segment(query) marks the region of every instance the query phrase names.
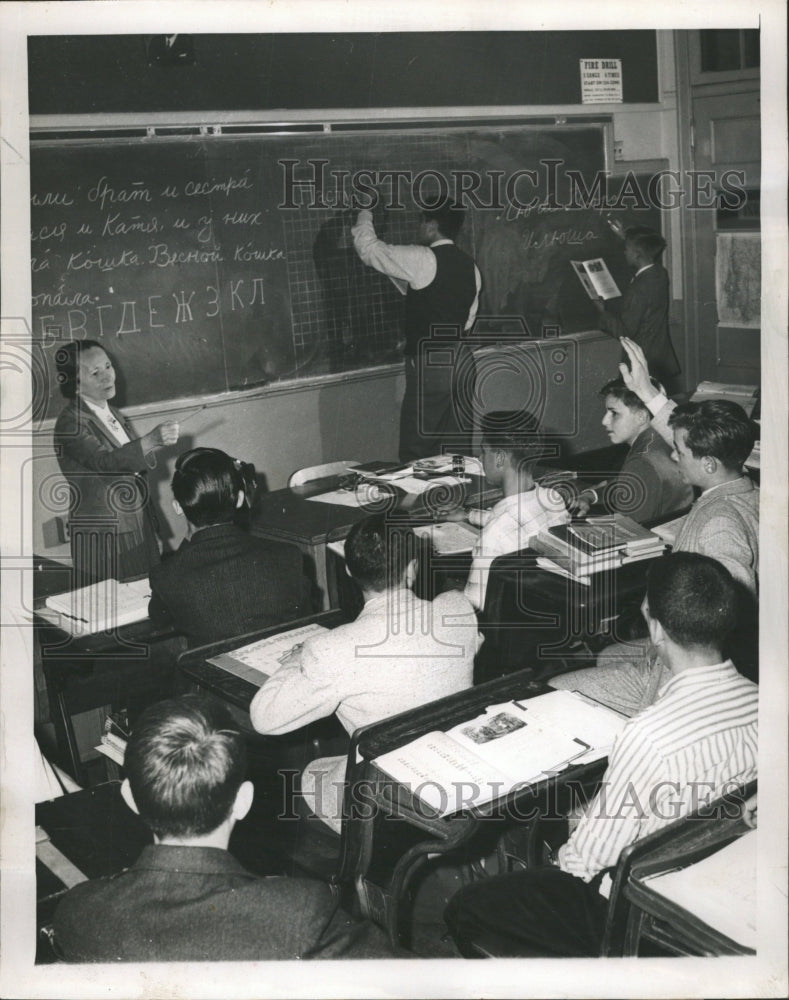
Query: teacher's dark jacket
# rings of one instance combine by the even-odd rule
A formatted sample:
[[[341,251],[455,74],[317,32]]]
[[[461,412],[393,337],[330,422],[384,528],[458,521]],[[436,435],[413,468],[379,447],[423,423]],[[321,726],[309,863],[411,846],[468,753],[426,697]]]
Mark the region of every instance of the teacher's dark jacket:
[[[158,558],[156,539],[158,525],[148,486],[147,469],[156,465],[153,454],[145,455],[140,439],[126,418],[115,407],[109,409],[131,440],[126,445],[119,445],[96,415],[77,397],[66,405],[57,418],[54,431],[54,443],[59,466],[68,483],[70,492],[69,513],[76,581],[84,582],[114,574],[122,579],[130,575],[143,575]],[[109,557],[106,543],[92,546],[92,558],[99,561],[89,568],[76,565],[84,553],[80,546],[79,535],[91,533],[120,538],[115,548],[117,564],[113,566]],[[139,562],[140,552],[148,554]]]
[[[190,646],[202,645],[296,619],[312,613],[310,584],[303,573],[303,554],[295,546],[261,539],[250,534],[231,522],[198,529],[190,539],[185,539],[175,554],[151,569],[150,578],[152,593],[148,614],[155,625],[173,624],[176,630],[185,634]]]
[[[148,845],[132,868],[114,877],[80,883],[66,894],[54,914],[55,947],[71,962],[124,962],[207,961],[330,958],[392,958],[392,952],[383,933],[372,924],[353,921],[336,903],[328,884],[303,878],[275,877],[261,878],[246,871],[225,849],[209,847]]]

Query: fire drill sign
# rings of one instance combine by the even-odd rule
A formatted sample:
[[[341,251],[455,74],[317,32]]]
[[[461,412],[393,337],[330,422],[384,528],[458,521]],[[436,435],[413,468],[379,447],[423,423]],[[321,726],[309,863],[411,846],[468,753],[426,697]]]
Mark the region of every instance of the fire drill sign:
[[[582,103],[586,104],[601,103],[622,103],[622,64],[620,59],[580,59],[580,70]]]

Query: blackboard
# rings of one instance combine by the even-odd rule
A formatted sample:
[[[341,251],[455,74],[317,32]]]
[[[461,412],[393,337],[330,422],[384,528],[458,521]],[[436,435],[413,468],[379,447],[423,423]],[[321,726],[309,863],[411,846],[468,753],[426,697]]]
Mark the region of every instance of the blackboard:
[[[376,176],[390,205],[376,216],[381,237],[391,243],[411,243],[420,217],[416,200],[434,200],[444,179],[454,193],[461,169],[468,189],[476,176],[481,182],[466,198],[472,209],[459,243],[476,257],[483,277],[482,317],[520,317],[537,336],[544,324],[559,322],[567,331],[593,326],[595,314],[569,266],[569,259],[605,256],[617,281],[625,277],[621,242],[610,232],[603,209],[584,205],[605,163],[603,126],[519,126],[413,129],[279,136],[144,138],[32,144],[31,195],[34,338],[44,355],[45,384],[36,387],[40,410],[52,416],[62,406],[53,364],[57,343],[76,337],[101,340],[117,364],[120,405],[145,404],[370,366],[398,359],[404,300],[388,280],[357,261],[348,232],[353,217],[343,204],[361,170]],[[640,221],[636,196],[615,204],[628,221]],[[395,198],[391,172],[381,180],[381,171],[402,171]],[[639,211],[653,225],[660,212],[645,207]]]

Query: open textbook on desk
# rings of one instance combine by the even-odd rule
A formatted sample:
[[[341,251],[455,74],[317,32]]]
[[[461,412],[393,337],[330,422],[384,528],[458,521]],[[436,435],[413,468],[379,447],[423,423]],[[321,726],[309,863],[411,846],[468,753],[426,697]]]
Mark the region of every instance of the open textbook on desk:
[[[604,758],[627,721],[624,717],[571,691],[558,690],[521,702],[516,701],[489,706],[482,715],[459,724],[446,732],[431,732],[398,749],[379,756],[373,763],[444,817],[464,809],[481,806],[505,796],[516,788],[534,783],[566,767],[570,762],[585,763]]]

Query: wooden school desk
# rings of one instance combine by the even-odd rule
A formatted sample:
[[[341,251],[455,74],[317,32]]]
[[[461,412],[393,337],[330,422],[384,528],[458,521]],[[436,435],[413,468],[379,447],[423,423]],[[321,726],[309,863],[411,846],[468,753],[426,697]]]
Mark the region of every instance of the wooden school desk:
[[[410,932],[410,915],[405,899],[416,875],[432,856],[450,854],[463,860],[485,856],[496,849],[496,840],[507,822],[506,809],[516,806],[520,815],[552,807],[571,781],[590,789],[604,772],[606,760],[576,765],[472,811],[439,818],[374,765],[373,759],[433,729],[445,729],[481,713],[488,705],[517,698],[528,698],[551,691],[546,685],[534,681],[527,670],[458,693],[360,729],[351,737],[347,760],[347,779],[342,831],[337,856],[313,872],[341,887],[354,887],[365,915],[387,929],[393,943],[406,942]],[[234,648],[228,641],[186,652],[179,659],[179,669],[191,680],[239,708],[247,710],[258,686],[228,673],[222,668],[207,662],[206,657]],[[313,618],[324,624],[338,623],[337,611]],[[363,789],[361,808],[351,789]]]
[[[383,510],[383,505],[348,506],[313,501],[308,499],[338,488],[340,477],[336,476],[313,481],[293,488],[283,488],[261,496],[256,502],[250,525],[251,532],[260,537],[294,544],[308,556],[314,567],[316,584],[323,592],[324,609],[337,605],[333,585],[327,574],[326,542],[345,538],[352,525],[378,510]],[[433,520],[422,495],[405,494],[395,489],[394,512],[415,523]],[[461,484],[457,492],[457,503],[467,505],[482,502],[500,492],[487,489],[484,477],[470,475],[468,483]]]
[[[175,653],[181,641],[172,627],[155,628],[148,618],[108,631],[75,638],[54,624],[58,617],[48,612],[40,599],[34,611],[35,635],[40,652],[50,705],[50,714],[55,730],[59,763],[81,784],[87,783],[71,718],[76,714],[106,705],[135,710],[167,696],[171,691]]]
[[[51,922],[57,904],[68,889],[80,881],[117,874],[135,862],[144,846],[152,842],[152,835],[139,816],[130,810],[120,796],[120,782],[114,781],[35,804],[36,834],[37,926],[39,934],[36,962],[54,961],[55,956],[40,935],[42,930]]]

